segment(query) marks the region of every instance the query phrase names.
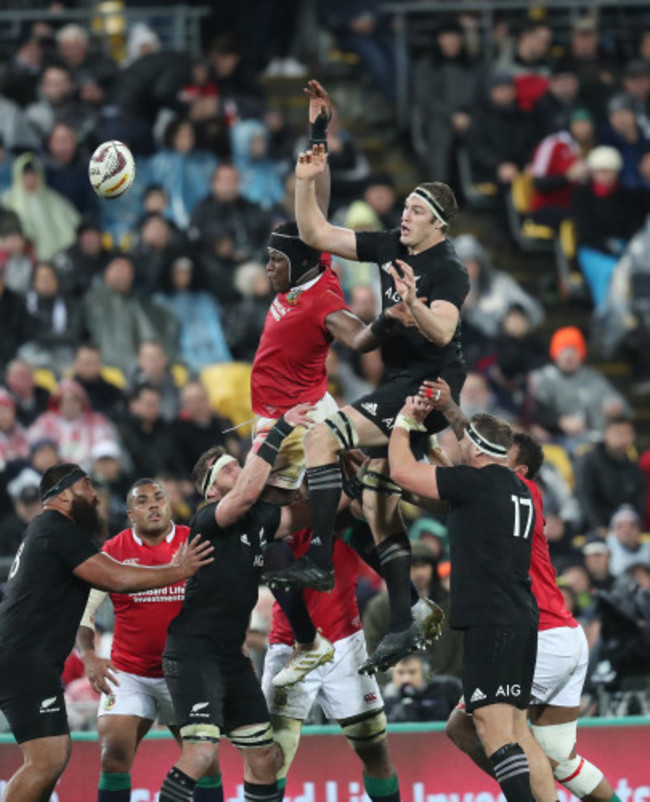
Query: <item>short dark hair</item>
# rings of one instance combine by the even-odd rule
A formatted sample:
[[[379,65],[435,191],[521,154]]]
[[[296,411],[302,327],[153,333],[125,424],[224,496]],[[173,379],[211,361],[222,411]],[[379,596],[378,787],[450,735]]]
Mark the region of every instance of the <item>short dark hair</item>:
[[[127,501],[127,506],[130,506],[130,499],[133,492],[134,491],[141,487],[149,485],[154,485],[158,486],[162,489],[162,485],[160,481],[156,479],[147,477],[142,477],[144,478],[137,479],[130,487],[127,493],[126,499]]]
[[[606,418],[605,428],[616,425],[625,425],[634,426],[634,420],[629,415],[622,413],[612,414]]]
[[[456,216],[458,212],[458,207],[455,195],[452,189],[445,183],[436,181],[418,184],[430,193],[442,211],[446,224],[443,229],[446,233],[451,222]]]
[[[203,485],[209,466],[222,456],[227,455],[227,450],[221,444],[210,448],[201,454],[194,466],[191,473],[191,479],[197,492],[203,495]]]
[[[162,392],[160,388],[149,382],[145,381],[137,381],[128,394],[128,398],[129,402],[137,400],[144,391],[148,391],[155,392],[158,396],[162,397]]]
[[[74,463],[62,463],[51,467],[46,470],[41,479],[39,486],[39,492],[41,498],[52,488],[56,485],[63,479],[72,474],[74,471],[79,470],[80,466]]]
[[[524,465],[528,468],[527,478],[531,480],[535,479],[544,461],[544,453],[542,447],[538,441],[533,438],[530,434],[522,432],[516,432],[513,437],[513,445],[518,447],[519,451],[517,461],[519,464]]]
[[[471,417],[471,422],[477,431],[487,440],[496,445],[502,446],[508,451],[512,447],[513,441],[513,432],[509,423],[504,419],[492,414],[484,413],[477,413]]]

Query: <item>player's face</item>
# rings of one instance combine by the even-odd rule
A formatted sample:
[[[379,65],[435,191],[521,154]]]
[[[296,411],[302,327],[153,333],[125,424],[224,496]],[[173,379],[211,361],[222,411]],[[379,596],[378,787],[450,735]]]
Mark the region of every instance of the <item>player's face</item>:
[[[74,521],[81,527],[89,530],[94,533],[100,532],[103,523],[98,511],[99,503],[99,499],[91,481],[90,477],[86,477],[73,484],[70,488],[73,498],[70,510],[70,514]]]
[[[135,531],[138,536],[155,537],[169,532],[171,525],[171,510],[168,498],[163,488],[157,484],[150,484],[135,488],[130,494],[128,504],[128,516]]]
[[[212,501],[221,499],[233,489],[242,470],[241,466],[235,461],[226,464],[219,472],[216,478],[207,493],[207,500]]]
[[[283,293],[288,291],[290,287],[289,282],[289,263],[287,257],[275,250],[269,248],[268,253],[268,261],[266,267],[267,274],[269,277],[274,292],[279,293]]]
[[[429,239],[435,233],[436,220],[432,213],[425,203],[416,196],[410,194],[406,199],[403,210],[401,221],[400,242],[409,248],[417,248]]]

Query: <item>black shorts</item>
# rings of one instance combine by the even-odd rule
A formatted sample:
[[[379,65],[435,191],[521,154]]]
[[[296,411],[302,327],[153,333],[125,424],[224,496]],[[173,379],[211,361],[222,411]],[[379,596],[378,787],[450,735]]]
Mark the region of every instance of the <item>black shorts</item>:
[[[390,436],[397,414],[404,405],[407,396],[416,395],[425,378],[434,380],[438,376],[432,375],[418,378],[402,377],[386,380],[375,390],[352,403],[352,407],[375,424],[386,436]],[[465,371],[460,368],[454,368],[448,371],[443,371],[439,374],[450,386],[452,398],[457,402],[466,376]],[[442,413],[434,410],[424,421],[428,434],[433,434],[443,430],[449,425]]]
[[[219,727],[222,734],[227,734],[240,727],[269,721],[269,714],[259,681],[255,674],[251,661],[240,652],[234,652],[226,655],[183,653],[174,650],[163,654],[163,669],[165,678],[173,703],[178,725],[181,729],[193,725],[210,725]]]
[[[537,651],[537,626],[525,625],[513,627],[491,626],[478,626],[464,630],[464,646],[462,680],[466,709],[469,714],[478,707],[502,703],[509,704],[519,709],[528,709]]]
[[[0,682],[2,693],[0,700],[0,708],[6,717],[12,732],[17,742],[21,743],[40,738],[52,737],[70,734],[61,680],[56,671],[50,672],[21,671],[19,666],[12,667],[7,666],[5,670],[11,674],[10,680]],[[0,678],[4,678],[5,671],[0,667]]]

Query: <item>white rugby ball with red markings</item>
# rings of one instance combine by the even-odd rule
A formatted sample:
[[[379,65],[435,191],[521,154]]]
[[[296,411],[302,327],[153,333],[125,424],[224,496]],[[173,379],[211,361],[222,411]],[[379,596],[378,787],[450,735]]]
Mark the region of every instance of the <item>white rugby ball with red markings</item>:
[[[99,145],[91,157],[89,165],[89,180],[95,192],[100,198],[107,199],[117,198],[125,194],[132,185],[135,177],[135,160],[129,148],[122,142],[114,140],[105,142]]]

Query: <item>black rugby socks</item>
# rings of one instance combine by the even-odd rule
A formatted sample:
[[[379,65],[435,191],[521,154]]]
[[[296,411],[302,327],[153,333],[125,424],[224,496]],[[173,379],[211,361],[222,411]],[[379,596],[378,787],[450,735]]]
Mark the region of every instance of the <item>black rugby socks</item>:
[[[159,802],[190,802],[196,781],[174,766],[168,773],[163,782],[159,798]]]
[[[313,536],[307,554],[319,567],[331,570],[333,542],[336,515],[342,491],[342,475],[338,462],[310,468],[306,471],[313,522]]]
[[[279,790],[277,781],[270,784],[254,784],[244,780],[244,798],[245,802],[278,802],[282,797],[283,791]]]
[[[404,532],[397,534],[391,535],[380,543],[376,548],[381,568],[381,574],[385,580],[389,596],[390,610],[388,632],[398,632],[408,628],[412,624],[411,601],[411,585],[410,578],[411,556],[410,541]]]
[[[504,745],[489,757],[494,770],[495,776],[500,785],[507,802],[534,802],[530,784],[530,771],[528,761],[524,752],[517,742]]]
[[[354,529],[350,536],[345,538],[345,542],[355,551],[362,560],[380,576],[384,579],[382,569],[376,546],[369,527]],[[417,588],[410,579],[410,598],[411,606],[417,603],[420,597]]]

